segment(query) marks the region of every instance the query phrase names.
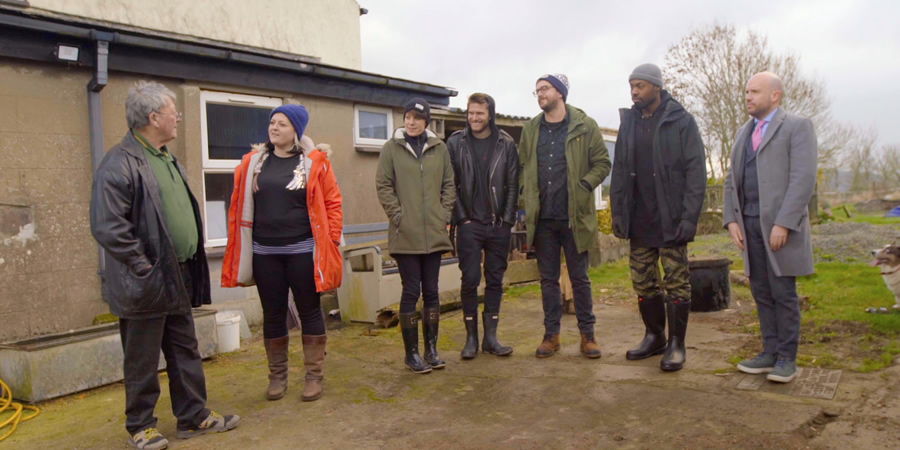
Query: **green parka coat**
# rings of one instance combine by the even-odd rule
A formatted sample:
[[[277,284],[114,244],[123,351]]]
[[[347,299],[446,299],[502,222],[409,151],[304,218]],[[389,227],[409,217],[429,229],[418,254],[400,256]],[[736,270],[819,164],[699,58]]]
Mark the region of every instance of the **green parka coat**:
[[[437,138],[431,130],[426,130],[427,141],[421,157],[417,157],[415,151],[406,141],[404,136],[405,128],[395,130],[394,137],[386,142],[382,149],[376,174],[376,188],[379,200],[389,220],[388,251],[392,254],[427,254],[439,251],[450,251],[452,246],[447,229],[455,199],[454,175],[448,150],[444,142]]]
[[[581,110],[570,105],[566,105],[569,124],[566,141],[567,184],[569,225],[574,234],[578,252],[585,252],[596,243],[598,228],[596,209],[593,190],[610,174],[611,164],[607,148],[600,129],[596,122]],[[538,180],[537,146],[543,112],[525,124],[519,146],[520,171],[519,169],[520,198],[526,212],[527,244],[529,248],[533,245],[535,231],[541,207]],[[591,187],[590,192],[580,182],[585,180]]]

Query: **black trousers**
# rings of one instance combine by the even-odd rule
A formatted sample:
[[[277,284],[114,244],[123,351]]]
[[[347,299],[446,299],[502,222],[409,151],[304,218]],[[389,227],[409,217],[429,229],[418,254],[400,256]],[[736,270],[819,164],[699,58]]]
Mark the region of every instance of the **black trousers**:
[[[397,262],[402,285],[402,291],[400,303],[400,313],[410,313],[415,312],[418,300],[421,294],[425,306],[439,306],[439,298],[438,285],[442,252],[434,252],[427,254],[400,254],[392,255]]]
[[[757,307],[764,353],[781,357],[792,361],[796,360],[800,334],[801,316],[795,277],[781,276],[775,275],[769,263],[759,217],[744,216],[746,234],[745,243],[747,250],[751,289]]]
[[[285,255],[253,255],[253,271],[264,314],[264,326],[263,331],[265,339],[277,339],[287,335],[288,294],[290,289],[293,294],[301,322],[302,334],[317,336],[326,334],[324,315],[321,310],[320,295],[316,290],[314,274],[315,267],[312,253]]]
[[[156,427],[157,419],[153,414],[160,394],[160,386],[158,377],[159,353],[160,348],[166,360],[172,409],[177,421],[179,431],[197,427],[211,412],[206,407],[207,395],[201,357],[199,353],[193,318],[191,314],[147,319],[119,319],[119,325],[124,357],[124,376],[126,403],[126,430],[132,435],[151,427]],[[182,275],[189,293],[191,288],[188,270],[182,270]]]
[[[575,310],[580,333],[593,333],[596,319],[592,311],[592,302],[591,283],[588,276],[589,256],[587,251],[578,253],[573,232],[568,226],[567,221],[540,219],[535,230],[534,242],[538,267],[541,278],[541,284],[544,318],[545,334],[559,334],[562,313],[561,292],[559,281],[561,269],[561,249],[565,254],[568,272],[573,289]]]
[[[503,277],[508,265],[508,254],[510,245],[511,231],[506,225],[497,226],[487,225],[473,221],[459,225],[457,229],[457,246],[459,258],[459,268],[462,273],[460,293],[464,315],[477,315],[478,305],[477,289],[481,281],[482,270],[481,259],[484,252],[484,275],[486,283],[484,294],[484,311],[490,313],[499,313],[500,305],[503,293],[502,284]]]

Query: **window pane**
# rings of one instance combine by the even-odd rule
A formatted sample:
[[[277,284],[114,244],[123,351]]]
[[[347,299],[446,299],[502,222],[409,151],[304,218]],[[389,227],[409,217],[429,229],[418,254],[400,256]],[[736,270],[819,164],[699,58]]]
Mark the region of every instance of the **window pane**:
[[[227,232],[228,210],[230,206],[230,199],[233,189],[233,181],[234,175],[230,173],[204,173],[205,183],[206,219],[207,240],[227,238]]]
[[[240,160],[243,155],[249,151],[252,144],[267,142],[268,138],[268,126],[270,109],[264,108],[206,103],[209,151],[209,159],[224,160]]]
[[[388,139],[387,115],[383,113],[379,113],[366,111],[359,111],[359,138],[384,139]]]

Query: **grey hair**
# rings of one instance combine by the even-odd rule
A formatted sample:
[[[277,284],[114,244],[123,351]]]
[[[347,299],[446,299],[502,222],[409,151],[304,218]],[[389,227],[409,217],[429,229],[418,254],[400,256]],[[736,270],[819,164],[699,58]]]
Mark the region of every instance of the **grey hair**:
[[[171,90],[157,82],[140,80],[129,90],[126,102],[126,116],[127,124],[130,129],[141,129],[148,125],[150,113],[157,112],[166,105],[166,97],[171,98],[174,102],[176,95]]]

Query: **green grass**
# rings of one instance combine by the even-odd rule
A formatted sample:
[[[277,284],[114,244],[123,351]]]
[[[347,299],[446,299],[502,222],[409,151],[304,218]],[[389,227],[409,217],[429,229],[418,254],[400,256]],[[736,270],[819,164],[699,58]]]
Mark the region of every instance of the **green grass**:
[[[623,292],[633,293],[628,258],[626,257],[614,262],[607,263],[597,267],[592,267],[589,271],[589,277],[595,290],[602,288]]]
[[[832,213],[836,221],[841,222],[866,223],[876,225],[900,225],[900,218],[892,217],[884,217],[885,213],[879,212],[856,212],[854,206],[849,204],[845,207],[850,210],[852,217],[847,218],[843,210],[843,205],[832,209]]]
[[[506,300],[510,301],[519,297],[536,294],[539,295],[541,291],[539,283],[530,283],[528,284],[511,286],[506,289]]]
[[[830,322],[835,320],[856,322],[868,324],[873,332],[889,335],[900,335],[900,314],[873,314],[864,312],[866,308],[872,306],[890,306],[893,302],[893,296],[887,288],[877,270],[865,264],[850,263],[825,262],[817,264],[815,275],[798,278],[798,289],[801,294],[809,297],[811,308],[804,313],[804,319],[820,323]]]

